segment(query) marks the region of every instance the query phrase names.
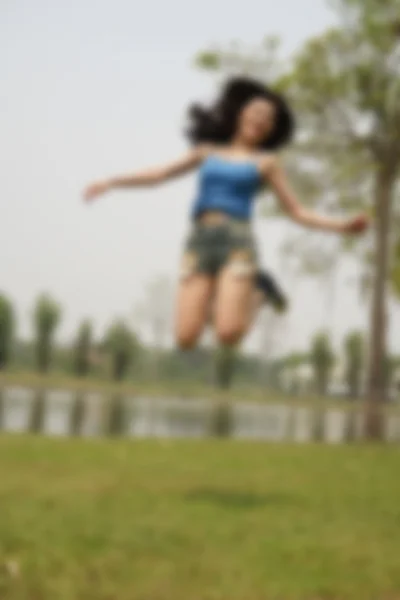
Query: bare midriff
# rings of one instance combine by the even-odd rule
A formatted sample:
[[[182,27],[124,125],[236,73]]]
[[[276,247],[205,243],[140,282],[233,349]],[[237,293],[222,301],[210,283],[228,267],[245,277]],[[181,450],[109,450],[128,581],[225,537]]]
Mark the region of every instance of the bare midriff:
[[[228,221],[232,220],[232,217],[226,213],[219,211],[205,211],[198,217],[197,222],[207,225],[218,225],[226,223]]]

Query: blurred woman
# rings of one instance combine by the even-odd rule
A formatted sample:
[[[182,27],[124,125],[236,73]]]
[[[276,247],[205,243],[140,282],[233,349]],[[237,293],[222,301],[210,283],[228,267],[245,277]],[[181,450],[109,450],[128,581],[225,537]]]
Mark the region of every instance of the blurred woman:
[[[213,326],[220,344],[235,345],[245,336],[253,319],[255,306],[267,298],[272,279],[259,273],[257,248],[252,229],[252,213],[255,199],[266,185],[275,193],[283,209],[292,220],[303,226],[340,234],[361,233],[368,227],[368,219],[363,215],[341,220],[319,215],[302,206],[293,192],[276,153],[291,141],[294,131],[294,120],[291,111],[283,97],[260,83],[246,78],[235,78],[228,81],[214,104],[210,108],[195,104],[190,108],[187,135],[192,147],[183,157],[164,166],[132,174],[114,177],[94,183],[86,189],[85,198],[89,201],[116,189],[158,185],[196,169],[199,173],[197,193],[192,207],[190,229],[185,243],[181,264],[176,316],[176,338],[178,346],[187,349],[195,346],[209,318],[211,302],[213,306]]]

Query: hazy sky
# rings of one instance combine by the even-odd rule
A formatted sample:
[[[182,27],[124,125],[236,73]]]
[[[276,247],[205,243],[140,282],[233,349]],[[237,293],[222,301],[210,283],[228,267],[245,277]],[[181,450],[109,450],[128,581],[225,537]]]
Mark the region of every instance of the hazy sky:
[[[37,293],[48,291],[63,304],[65,311],[60,337],[69,338],[82,318],[93,318],[99,335],[113,316],[132,316],[133,306],[140,300],[146,282],[159,274],[175,275],[195,182],[191,177],[155,190],[114,194],[89,209],[81,203],[81,189],[92,178],[136,169],[176,157],[186,147],[181,134],[184,109],[191,100],[208,95],[213,88],[213,78],[193,69],[192,58],[199,49],[236,40],[256,45],[266,34],[276,33],[282,37],[286,54],[294,50],[304,39],[332,24],[332,17],[322,0],[248,0],[239,3],[228,0],[145,0],[2,0],[0,4],[0,71],[3,78],[0,93],[0,244],[1,288],[17,303],[22,335],[30,332],[30,312]],[[326,296],[308,281],[296,288],[290,320],[285,329],[289,347],[304,347],[311,332],[326,321]],[[352,290],[346,291],[342,280],[334,321],[336,341],[347,328],[365,324],[366,316]],[[282,225],[259,221],[256,228],[265,264],[278,274],[277,244],[282,235]],[[399,330],[399,318],[392,329]]]

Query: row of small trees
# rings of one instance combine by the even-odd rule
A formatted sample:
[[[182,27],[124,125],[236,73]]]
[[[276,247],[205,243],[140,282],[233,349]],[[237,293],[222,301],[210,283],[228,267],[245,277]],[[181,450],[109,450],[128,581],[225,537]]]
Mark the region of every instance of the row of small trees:
[[[109,328],[100,344],[94,344],[92,325],[89,321],[84,321],[80,326],[73,344],[71,355],[71,371],[78,376],[87,376],[93,364],[97,362],[102,355],[106,354],[110,361],[111,374],[114,379],[119,380],[124,377],[139,347],[139,341],[134,332],[122,321],[115,322]],[[59,304],[47,295],[41,295],[36,301],[32,315],[32,321],[34,333],[34,354],[36,367],[39,372],[45,373],[49,371],[55,351],[54,344],[56,330],[61,321],[62,311]],[[15,343],[16,317],[12,302],[5,296],[0,294],[0,369],[4,369],[11,364]]]
[[[322,396],[327,395],[333,380],[334,369],[338,366],[339,358],[335,353],[332,347],[330,338],[326,333],[322,332],[315,335],[311,343],[310,352],[306,354],[302,353],[296,353],[282,359],[280,366],[285,372],[290,374],[294,387],[299,385],[297,373],[298,369],[308,365],[312,370],[313,390]],[[367,362],[366,343],[362,332],[352,330],[344,339],[341,357],[341,372],[340,381],[344,384],[348,396],[355,399],[361,396],[365,386]],[[387,356],[384,372],[385,396],[394,382],[395,371],[400,365],[400,357],[394,356]]]
[[[234,356],[220,351],[212,357],[209,351],[199,349],[184,366],[179,355],[172,351],[166,352],[158,357],[162,361],[157,371],[159,376],[169,379],[183,378],[183,367],[187,378],[210,380],[210,376],[220,387],[229,387],[235,371],[240,381],[254,380],[256,374],[264,370],[263,384],[279,389],[284,387],[283,380],[290,381],[290,388],[294,391],[301,386],[299,369],[307,365],[312,372],[311,378],[311,389],[322,396],[328,393],[338,358],[333,350],[329,336],[319,332],[312,340],[309,352],[291,354],[267,365],[255,357]],[[100,343],[95,340],[91,323],[85,320],[79,327],[72,345],[63,352],[62,368],[79,377],[84,377],[94,372],[103,373],[106,369],[114,380],[122,380],[133,367],[137,365],[146,351],[133,331],[123,321],[116,322],[109,327]],[[34,367],[41,373],[47,373],[61,349],[54,344],[55,334],[61,320],[62,312],[60,305],[47,295],[42,295],[37,299],[32,314],[34,337],[32,349]],[[348,391],[348,395],[353,398],[359,397],[363,386],[366,358],[364,338],[360,331],[349,332],[344,341],[342,354],[343,370],[341,379]],[[15,344],[16,317],[12,304],[4,295],[0,296],[0,369],[11,365]],[[399,361],[392,357],[386,363],[386,382],[388,387],[394,368]]]

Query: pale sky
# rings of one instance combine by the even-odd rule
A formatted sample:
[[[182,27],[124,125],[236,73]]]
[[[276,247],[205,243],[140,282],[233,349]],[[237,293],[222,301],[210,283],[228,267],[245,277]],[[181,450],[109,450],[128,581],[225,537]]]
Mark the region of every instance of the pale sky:
[[[257,45],[266,34],[277,34],[283,38],[285,54],[294,51],[302,41],[332,24],[333,17],[322,0],[248,0],[239,3],[228,0],[145,0],[2,0],[0,4],[0,71],[3,78],[0,93],[0,244],[1,290],[12,298],[18,310],[21,336],[30,334],[30,312],[37,294],[46,290],[64,306],[63,322],[59,332],[60,339],[70,339],[82,318],[92,318],[99,336],[113,317],[132,317],[134,305],[141,299],[146,283],[159,274],[175,277],[189,210],[195,189],[194,176],[157,189],[114,194],[89,209],[81,202],[81,189],[92,179],[156,164],[175,158],[186,148],[181,132],[186,105],[196,98],[207,97],[214,88],[213,78],[193,68],[193,58],[197,51],[215,43],[222,44],[235,40]],[[305,348],[311,333],[326,322],[326,296],[307,280],[296,286],[290,318],[284,329],[287,349]],[[366,312],[359,305],[355,290],[345,289],[346,273],[341,274],[337,303],[331,323],[337,344],[347,329],[366,325]],[[259,219],[256,226],[264,264],[279,275],[279,257],[276,251],[284,226]],[[392,344],[400,353],[399,337],[400,321],[398,313],[391,328]],[[283,272],[282,278],[291,292],[290,283]]]

